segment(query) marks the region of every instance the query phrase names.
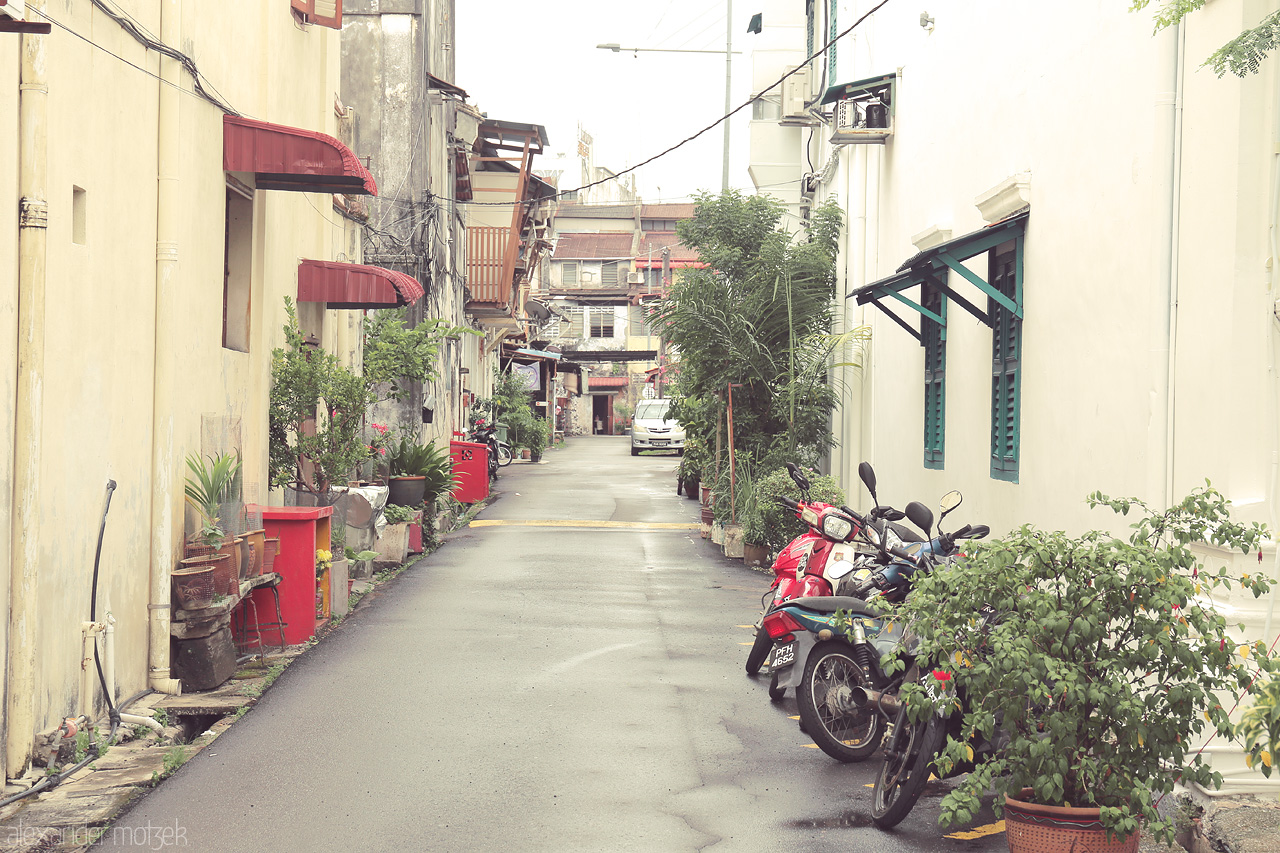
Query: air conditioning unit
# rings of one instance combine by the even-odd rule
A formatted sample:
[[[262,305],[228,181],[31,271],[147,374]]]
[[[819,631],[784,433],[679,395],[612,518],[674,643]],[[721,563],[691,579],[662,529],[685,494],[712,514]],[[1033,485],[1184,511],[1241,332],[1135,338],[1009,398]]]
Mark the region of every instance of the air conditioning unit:
[[[631,272],[627,274],[627,281],[628,285],[640,285],[644,283],[644,274],[641,272]]]
[[[812,126],[818,122],[808,111],[806,105],[808,94],[808,67],[803,67],[783,80],[781,84],[781,118],[779,123],[783,126]]]
[[[833,119],[834,129],[830,140],[832,144],[884,143],[893,133],[891,112],[888,105],[876,98],[867,98],[845,99],[836,102]]]

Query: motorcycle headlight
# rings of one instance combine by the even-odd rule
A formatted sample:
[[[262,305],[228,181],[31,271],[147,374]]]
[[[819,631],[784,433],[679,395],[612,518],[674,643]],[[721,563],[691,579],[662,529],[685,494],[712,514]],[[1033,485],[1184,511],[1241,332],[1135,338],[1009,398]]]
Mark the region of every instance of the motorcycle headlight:
[[[821,531],[825,537],[838,541],[843,541],[852,533],[853,527],[852,521],[844,516],[833,513],[829,513],[822,518]]]
[[[825,574],[831,579],[836,580],[841,578],[853,571],[854,567],[853,563],[845,560],[839,560],[826,569]]]

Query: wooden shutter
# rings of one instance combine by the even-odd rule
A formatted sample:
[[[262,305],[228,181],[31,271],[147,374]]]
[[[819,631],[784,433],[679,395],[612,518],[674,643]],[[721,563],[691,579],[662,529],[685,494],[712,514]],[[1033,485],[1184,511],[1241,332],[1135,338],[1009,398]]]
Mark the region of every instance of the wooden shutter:
[[[945,430],[945,382],[946,348],[945,329],[941,324],[921,315],[923,344],[925,351],[924,449],[924,464],[925,468],[940,469],[944,468]],[[945,317],[942,296],[924,284],[923,306],[938,315]]]
[[[314,24],[340,30],[342,26],[342,0],[309,0],[313,7],[311,20]]]
[[[291,5],[292,9],[300,14],[307,21],[314,12],[315,0],[291,0]]]
[[[988,312],[993,321],[993,358],[991,416],[991,477],[1017,483],[1020,443],[1020,415],[1019,411],[1020,381],[1021,320],[994,300],[988,299]],[[989,267],[991,271],[989,283],[1003,294],[1016,300],[1016,253],[1008,253],[997,255],[993,251]]]

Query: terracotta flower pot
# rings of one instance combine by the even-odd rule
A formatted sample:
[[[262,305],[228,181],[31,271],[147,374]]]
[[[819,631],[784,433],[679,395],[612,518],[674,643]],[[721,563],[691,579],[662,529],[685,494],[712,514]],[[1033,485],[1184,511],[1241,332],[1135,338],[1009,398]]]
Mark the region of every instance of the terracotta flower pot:
[[[263,570],[265,562],[266,536],[265,529],[249,530],[245,535],[251,549],[251,558],[249,566],[242,568],[242,578],[249,579],[260,576]]]
[[[183,565],[172,572],[172,580],[180,608],[187,610],[200,610],[212,605],[214,594],[213,562],[204,559],[199,563],[188,566],[185,559]]]
[[[767,564],[768,556],[768,549],[763,545],[746,542],[743,543],[743,556],[744,564],[748,566],[763,566]]]
[[[1087,850],[1091,853],[1134,853],[1138,848],[1140,833],[1136,832],[1125,838],[1109,837],[1099,820],[1100,809],[1041,805],[1028,801],[1034,794],[1031,788],[1023,788],[1017,800],[1006,795],[1004,813],[1007,841],[1010,853],[1064,853]]]

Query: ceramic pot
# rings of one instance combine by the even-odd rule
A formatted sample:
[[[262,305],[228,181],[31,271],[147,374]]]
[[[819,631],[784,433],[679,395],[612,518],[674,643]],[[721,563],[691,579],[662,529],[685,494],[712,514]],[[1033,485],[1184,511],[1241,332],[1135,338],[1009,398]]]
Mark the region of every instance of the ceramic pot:
[[[222,570],[215,570],[215,591],[223,594],[239,596],[239,587],[242,538],[238,537],[225,541],[218,553],[227,557],[227,562]]]
[[[748,566],[766,566],[768,558],[768,549],[763,545],[743,542],[743,556],[744,564]]]
[[[172,580],[179,606],[186,610],[197,610],[207,608],[212,605],[214,594],[213,564],[207,560],[188,566],[185,559],[183,565],[172,572]]]
[[[420,505],[423,501],[425,493],[425,476],[399,476],[390,478],[388,504],[413,507]]]
[[[1088,851],[1092,853],[1136,853],[1141,833],[1136,832],[1125,838],[1109,837],[1099,820],[1100,808],[1074,808],[1036,804],[1026,799],[1034,795],[1031,788],[1023,788],[1018,799],[1005,796],[1004,816],[1009,853],[1067,853],[1071,851]]]
[[[242,576],[247,579],[255,578],[261,575],[264,567],[266,542],[266,530],[261,528],[249,531],[244,535],[252,550],[250,565],[244,569]]]
[[[265,541],[262,573],[270,573],[274,572],[274,564],[279,551],[280,543],[280,538],[267,538]]]

